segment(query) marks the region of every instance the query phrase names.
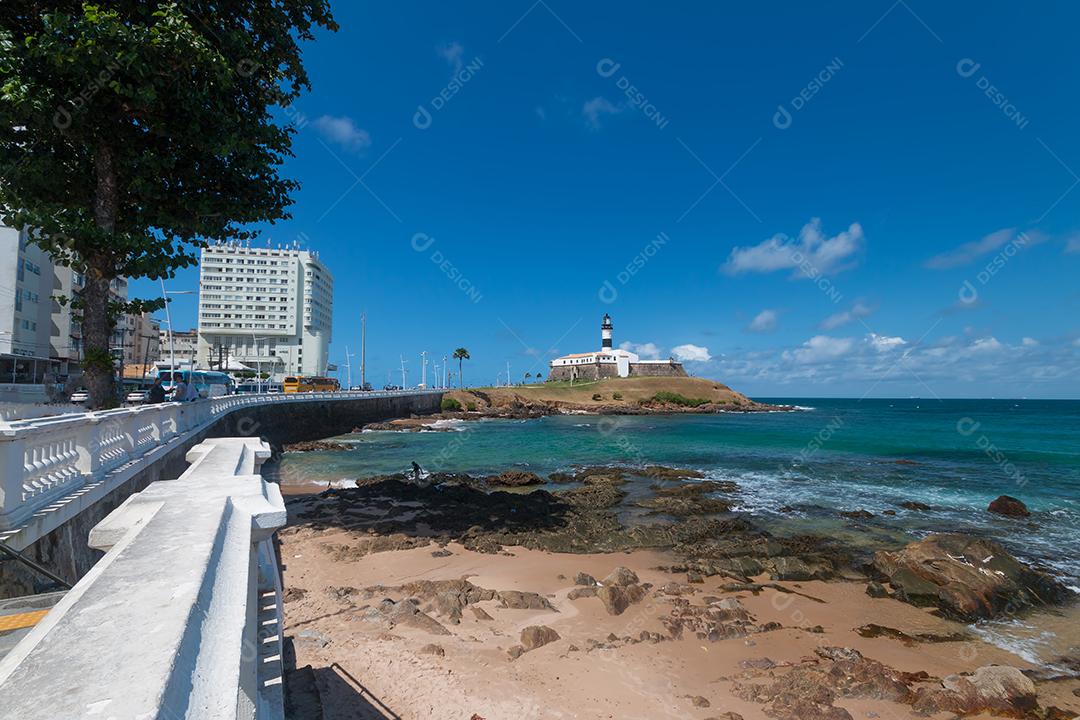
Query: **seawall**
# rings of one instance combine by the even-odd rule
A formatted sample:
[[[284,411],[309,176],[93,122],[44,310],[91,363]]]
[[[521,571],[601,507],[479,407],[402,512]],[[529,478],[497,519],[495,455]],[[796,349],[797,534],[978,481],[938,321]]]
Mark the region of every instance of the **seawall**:
[[[28,558],[44,566],[72,584],[84,576],[104,554],[89,547],[87,541],[90,530],[130,496],[141,491],[155,481],[176,479],[187,469],[186,455],[191,448],[209,438],[232,437],[264,438],[276,452],[285,443],[324,438],[346,433],[366,423],[438,412],[442,394],[367,398],[291,404],[273,404],[239,409],[221,418],[204,430],[183,439],[150,464],[133,472],[116,487],[20,551]],[[0,554],[0,599],[32,594],[50,587],[52,582],[13,559]]]

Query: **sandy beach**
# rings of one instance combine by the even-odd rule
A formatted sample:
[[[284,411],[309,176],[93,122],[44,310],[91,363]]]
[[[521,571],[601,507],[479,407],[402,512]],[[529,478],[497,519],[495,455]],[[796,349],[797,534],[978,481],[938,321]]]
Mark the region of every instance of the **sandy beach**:
[[[1059,677],[977,637],[967,624],[892,597],[870,597],[867,580],[843,569],[827,580],[783,580],[774,571],[736,578],[732,572],[700,572],[686,566],[686,555],[662,549],[631,549],[613,552],[561,552],[490,541],[499,534],[468,528],[459,542],[432,520],[432,508],[415,499],[397,497],[389,504],[347,501],[363,488],[289,498],[291,524],[279,537],[284,568],[286,636],[292,638],[299,678],[317,686],[324,718],[431,718],[468,720],[514,718],[826,718],[1073,717],[1080,704],[1076,676]],[[1016,675],[993,679],[1006,705],[965,713],[958,704],[954,676],[1000,665]],[[519,503],[534,494],[495,493]],[[1071,610],[1053,610],[1071,625]]]

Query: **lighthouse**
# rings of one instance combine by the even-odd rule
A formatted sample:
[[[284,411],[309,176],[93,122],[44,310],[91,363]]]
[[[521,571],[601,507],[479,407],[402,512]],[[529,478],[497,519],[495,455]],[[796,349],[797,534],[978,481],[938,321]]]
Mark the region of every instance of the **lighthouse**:
[[[612,334],[613,332],[613,325],[609,315],[605,314],[602,321],[602,350],[611,350],[613,346]]]

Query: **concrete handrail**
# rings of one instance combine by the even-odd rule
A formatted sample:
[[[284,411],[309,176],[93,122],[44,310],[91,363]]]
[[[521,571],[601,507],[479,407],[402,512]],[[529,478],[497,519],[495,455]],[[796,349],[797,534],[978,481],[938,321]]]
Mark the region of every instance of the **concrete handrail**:
[[[88,483],[97,481],[116,469],[142,457],[171,438],[200,432],[230,413],[254,407],[385,398],[443,393],[443,390],[402,390],[398,391],[353,391],[283,394],[230,395],[183,403],[168,403],[94,412],[73,413],[0,423],[0,531],[17,527],[41,509]]]
[[[263,481],[258,471],[271,452],[268,445],[250,437],[206,440],[189,451],[190,468],[177,480],[153,482],[146,490],[131,496],[91,531],[90,545],[107,553],[0,663],[0,718],[26,720],[96,716],[108,718],[239,718],[259,720],[282,718],[280,609],[281,592],[271,535],[287,521],[285,507],[277,486]],[[56,693],[57,673],[81,680]]]

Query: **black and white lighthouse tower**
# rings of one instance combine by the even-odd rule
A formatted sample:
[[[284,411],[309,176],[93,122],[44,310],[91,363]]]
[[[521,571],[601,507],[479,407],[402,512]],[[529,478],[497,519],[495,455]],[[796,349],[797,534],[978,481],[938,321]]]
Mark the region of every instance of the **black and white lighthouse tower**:
[[[609,315],[605,314],[602,321],[602,350],[611,350],[613,347],[612,332],[613,334],[613,325]]]

